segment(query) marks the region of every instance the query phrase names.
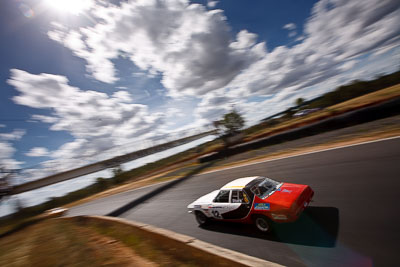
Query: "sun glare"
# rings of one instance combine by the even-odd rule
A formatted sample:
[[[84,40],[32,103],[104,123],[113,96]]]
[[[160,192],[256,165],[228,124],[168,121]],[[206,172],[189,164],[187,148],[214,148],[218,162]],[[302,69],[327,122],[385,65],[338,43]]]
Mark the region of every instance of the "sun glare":
[[[64,12],[72,14],[77,15],[85,11],[91,7],[94,1],[90,0],[46,0],[46,5],[55,10],[59,12]]]

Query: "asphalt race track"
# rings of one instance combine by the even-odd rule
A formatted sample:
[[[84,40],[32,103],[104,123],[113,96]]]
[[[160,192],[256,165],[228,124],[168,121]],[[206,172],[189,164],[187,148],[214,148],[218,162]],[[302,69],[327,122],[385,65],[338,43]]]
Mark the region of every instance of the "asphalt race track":
[[[165,191],[121,215],[122,217],[150,224],[192,236],[204,241],[288,266],[398,266],[398,246],[400,239],[400,215],[399,211],[400,185],[400,138],[354,146],[272,161],[195,176]],[[223,223],[214,223],[204,228],[198,227],[193,215],[187,213],[186,206],[196,198],[218,188],[233,179],[253,175],[261,175],[282,181],[310,185],[315,191],[314,200],[296,223],[276,225],[274,233],[267,235],[261,235],[250,225]],[[95,213],[92,208],[87,214]]]

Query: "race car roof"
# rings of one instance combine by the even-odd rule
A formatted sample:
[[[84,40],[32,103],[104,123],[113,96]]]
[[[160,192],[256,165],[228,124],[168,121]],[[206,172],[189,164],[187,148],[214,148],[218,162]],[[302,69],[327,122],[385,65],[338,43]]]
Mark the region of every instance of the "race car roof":
[[[222,189],[239,189],[243,188],[249,183],[255,179],[260,178],[260,176],[251,176],[253,177],[248,177],[236,179],[228,183],[221,188]]]

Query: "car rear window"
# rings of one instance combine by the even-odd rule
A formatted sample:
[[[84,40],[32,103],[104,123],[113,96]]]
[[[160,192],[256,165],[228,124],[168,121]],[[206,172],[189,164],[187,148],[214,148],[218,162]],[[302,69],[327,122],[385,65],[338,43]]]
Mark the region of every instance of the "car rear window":
[[[265,198],[269,196],[275,189],[279,188],[282,184],[282,183],[275,181],[269,178],[263,178],[261,181],[250,188],[251,192],[255,194],[260,198]]]

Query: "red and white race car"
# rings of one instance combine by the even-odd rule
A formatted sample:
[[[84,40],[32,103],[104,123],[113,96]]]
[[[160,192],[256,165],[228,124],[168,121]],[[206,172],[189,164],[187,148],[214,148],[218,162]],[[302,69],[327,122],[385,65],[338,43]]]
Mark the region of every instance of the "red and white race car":
[[[310,202],[314,194],[313,190],[309,186],[296,184],[278,182],[268,178],[259,176],[252,177],[240,178],[230,182],[221,188],[199,198],[187,206],[189,213],[194,213],[197,221],[201,226],[213,219],[218,220],[247,223],[254,223],[259,231],[266,232],[270,230],[271,221],[278,222],[292,222],[298,219],[300,215]]]

